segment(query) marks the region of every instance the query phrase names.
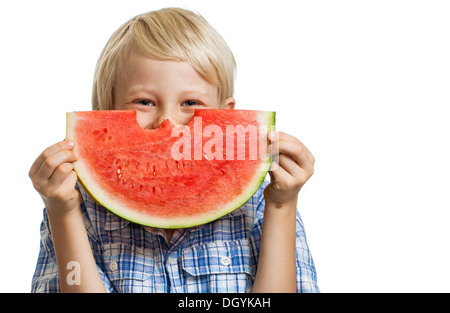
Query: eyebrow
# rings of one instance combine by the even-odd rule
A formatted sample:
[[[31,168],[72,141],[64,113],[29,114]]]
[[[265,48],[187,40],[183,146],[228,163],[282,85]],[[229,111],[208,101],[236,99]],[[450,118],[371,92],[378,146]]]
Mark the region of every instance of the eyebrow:
[[[132,88],[127,89],[127,95],[139,92],[154,93],[155,93],[156,89],[154,88],[150,88],[147,86],[141,85],[138,85],[134,86],[130,87]]]
[[[158,89],[149,86],[139,85],[135,85],[137,86],[133,86],[127,90],[127,96],[133,95],[133,94],[141,92],[146,93],[153,94],[153,95],[158,93]],[[209,95],[205,92],[197,89],[185,89],[187,90],[182,90],[178,93],[182,96],[185,97],[193,96],[198,97],[202,99],[209,99]]]

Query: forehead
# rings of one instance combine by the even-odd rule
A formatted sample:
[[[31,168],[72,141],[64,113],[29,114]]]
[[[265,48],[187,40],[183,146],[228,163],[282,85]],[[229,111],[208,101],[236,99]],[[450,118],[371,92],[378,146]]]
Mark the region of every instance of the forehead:
[[[189,63],[185,62],[170,60],[160,60],[138,55],[129,58],[126,62],[122,72],[126,74],[126,78],[130,80],[137,79],[157,80],[168,79],[172,79],[177,77],[189,79],[189,81],[193,81],[200,82],[205,80],[202,77]]]
[[[206,97],[218,98],[218,92],[217,88],[204,79],[190,64],[186,62],[167,60],[158,60],[140,55],[133,55],[124,62],[122,69],[117,75],[115,87],[116,91],[136,92],[143,91],[164,91],[181,93],[194,92],[201,94]]]

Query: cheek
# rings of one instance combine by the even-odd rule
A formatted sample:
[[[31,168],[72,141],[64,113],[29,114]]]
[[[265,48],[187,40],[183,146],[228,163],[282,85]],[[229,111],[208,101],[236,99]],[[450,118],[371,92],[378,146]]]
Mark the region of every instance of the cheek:
[[[184,111],[173,121],[175,124],[176,125],[187,125],[191,120],[192,119],[195,112],[195,110],[193,109],[189,109]]]

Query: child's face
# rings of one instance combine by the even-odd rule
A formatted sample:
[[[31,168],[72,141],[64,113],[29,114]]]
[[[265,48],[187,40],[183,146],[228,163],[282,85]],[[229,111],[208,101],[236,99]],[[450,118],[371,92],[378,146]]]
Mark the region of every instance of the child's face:
[[[193,114],[192,108],[234,108],[234,99],[230,97],[226,99],[224,103],[219,103],[217,88],[202,78],[200,74],[187,63],[171,61],[161,61],[137,55],[130,59],[126,72],[119,74],[114,90],[114,109],[119,110],[133,109],[137,111],[137,121],[142,128],[151,129],[157,128],[164,119],[168,119],[175,125],[184,125],[189,122]]]

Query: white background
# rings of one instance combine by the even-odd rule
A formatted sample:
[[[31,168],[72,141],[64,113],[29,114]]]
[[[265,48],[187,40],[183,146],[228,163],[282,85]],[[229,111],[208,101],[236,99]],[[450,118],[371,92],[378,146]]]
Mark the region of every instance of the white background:
[[[317,159],[315,176],[301,190],[299,206],[317,269],[319,286],[323,292],[450,292],[450,140],[450,3],[446,1],[335,1],[199,1],[41,1],[2,1],[0,5],[0,103],[1,117],[0,190],[1,194],[0,261],[0,292],[29,292],[39,246],[39,228],[43,206],[28,177],[30,165],[43,149],[65,137],[65,111],[90,110],[91,86],[95,63],[105,43],[114,30],[134,15],[167,6],[179,6],[200,12],[223,36],[234,52],[238,65],[236,98],[238,108],[277,111],[277,129],[296,136],[306,144]]]

